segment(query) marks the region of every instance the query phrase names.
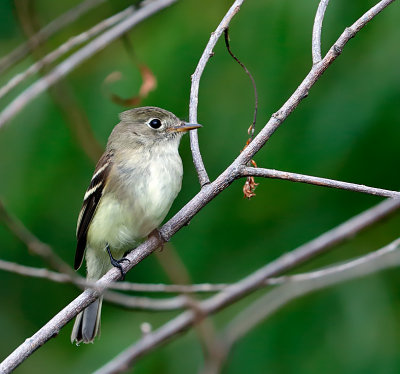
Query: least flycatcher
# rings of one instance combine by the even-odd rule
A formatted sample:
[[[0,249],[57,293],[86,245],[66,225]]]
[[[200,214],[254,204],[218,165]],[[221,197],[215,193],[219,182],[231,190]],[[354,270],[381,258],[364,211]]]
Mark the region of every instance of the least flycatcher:
[[[120,114],[120,123],[115,126],[108,140],[106,150],[98,162],[89,186],[85,194],[82,208],[77,222],[77,246],[74,266],[76,270],[80,268],[85,253],[88,280],[94,281],[100,278],[115,265],[122,272],[121,264],[125,252],[135,247],[144,238],[161,224],[181,188],[183,171],[178,149],[181,137],[185,132],[202,126],[195,124],[189,124],[182,121],[170,112],[156,107],[142,107],[129,110]],[[71,341],[88,343],[93,341],[99,330],[102,298],[100,297],[80,313],[76,318],[71,337]]]

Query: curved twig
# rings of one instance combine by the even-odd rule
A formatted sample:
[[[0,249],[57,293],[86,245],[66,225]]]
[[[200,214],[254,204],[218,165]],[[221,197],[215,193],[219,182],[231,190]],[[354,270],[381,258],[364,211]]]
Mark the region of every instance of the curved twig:
[[[213,49],[224,31],[228,26],[233,17],[239,12],[240,8],[244,1],[245,0],[236,0],[230,8],[216,29],[212,34],[206,46],[195,70],[191,77],[192,82],[191,86],[189,110],[189,121],[196,124],[198,120],[197,118],[198,98],[200,79],[207,63],[213,55]],[[193,157],[193,161],[196,169],[201,187],[202,187],[210,183],[202,158],[199,147],[197,130],[190,131],[190,137],[191,149]]]
[[[321,61],[321,35],[322,25],[325,13],[329,0],[321,0],[318,7],[315,18],[314,23],[312,37],[312,59],[313,65]]]

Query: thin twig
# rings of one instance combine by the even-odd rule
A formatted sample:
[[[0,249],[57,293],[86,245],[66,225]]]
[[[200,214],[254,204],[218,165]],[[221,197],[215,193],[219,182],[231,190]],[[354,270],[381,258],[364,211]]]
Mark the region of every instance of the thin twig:
[[[108,288],[122,291],[147,292],[174,293],[206,293],[217,292],[223,290],[230,284],[226,283],[215,283],[217,284],[210,283],[188,284],[163,284],[159,283],[155,284],[145,283],[121,282],[114,283]]]
[[[225,283],[213,284],[209,283],[193,284],[153,284],[126,282],[116,282],[109,285],[108,289],[123,291],[138,292],[167,293],[207,293],[220,291],[226,288],[229,284]],[[72,283],[85,288],[91,288],[95,286],[95,282],[91,282],[79,276],[73,277],[67,274],[51,271],[45,268],[36,268],[15,263],[3,260],[0,259],[0,270],[11,272],[23,276],[49,280],[58,283]],[[268,284],[271,284],[269,280]]]
[[[88,285],[86,281],[82,277],[82,283],[79,277],[75,278],[68,274],[51,271],[47,269],[43,268],[37,268],[26,266],[11,262],[0,259],[0,269],[6,271],[14,273],[19,275],[49,280],[58,283],[78,283],[82,286]]]
[[[400,192],[372,187],[335,180],[317,177],[306,175],[271,169],[246,167],[241,168],[241,176],[244,177],[250,176],[288,180],[294,182],[298,182],[333,188],[348,190],[373,195],[392,198],[396,199],[400,199]]]
[[[220,283],[214,284],[210,283],[188,284],[163,284],[159,283],[155,284],[143,283],[123,282],[119,282],[111,285],[108,289],[113,289],[123,291],[146,292],[176,293],[204,293],[217,292],[223,290],[230,284],[226,283]]]
[[[138,310],[143,310],[155,312],[159,312],[180,310],[188,308],[190,304],[186,297],[181,295],[172,297],[164,298],[155,298],[132,296],[125,295],[120,293],[108,291],[104,293],[104,300],[111,303],[127,309]]]
[[[27,55],[28,55],[31,50],[39,45],[60,30],[76,20],[95,7],[105,2],[107,0],[86,0],[76,6],[55,19],[34,35],[25,43],[21,45],[0,60],[0,74],[1,74]]]
[[[225,39],[224,37],[226,47],[228,52],[233,59],[239,64],[248,76],[250,79],[253,87],[254,95],[254,101],[255,99],[254,108],[253,119],[252,123],[248,129],[248,133],[250,137],[249,142],[253,141],[255,131],[255,127],[257,118],[258,104],[258,96],[256,84],[254,79],[251,73],[247,68],[238,58],[232,51],[230,47],[229,36],[229,27],[224,30]]]
[[[189,121],[193,123],[197,123],[198,97],[200,80],[206,65],[209,60],[214,54],[213,49],[222,34],[227,27],[234,16],[239,12],[240,8],[244,1],[245,0],[236,0],[230,8],[214,32],[212,32],[211,36],[206,46],[195,70],[191,77],[192,84],[191,85],[189,112]],[[198,176],[201,188],[202,187],[210,183],[202,158],[199,145],[197,130],[192,130],[190,134],[191,149],[194,163]]]
[[[38,72],[44,67],[52,63],[62,56],[70,51],[77,46],[84,43],[96,35],[102,32],[106,29],[114,25],[133,13],[135,7],[131,6],[124,10],[106,19],[84,32],[71,38],[66,42],[47,55],[43,58],[32,65],[27,69],[25,71],[14,76],[7,84],[0,88],[0,99],[19,84],[29,77]]]
[[[315,18],[314,23],[312,37],[312,59],[313,65],[321,61],[321,33],[323,21],[325,13],[329,0],[321,0],[318,7]]]
[[[30,86],[14,99],[0,114],[0,128],[23,109],[28,103],[68,74],[79,65],[111,43],[137,24],[141,22],[155,13],[175,3],[178,0],[155,0],[148,3],[121,22],[116,25],[99,36],[67,58],[50,72]]]
[[[255,132],[255,127],[257,118],[258,104],[258,95],[255,81],[252,75],[245,65],[238,59],[232,51],[230,47],[229,36],[229,28],[226,28],[224,33],[225,35],[225,44],[228,52],[231,56],[242,68],[249,77],[251,81],[253,87],[255,103],[254,108],[253,120],[247,131],[249,136],[246,142],[245,147],[253,140]],[[256,196],[255,191],[258,184],[254,182],[254,177],[250,176],[246,178],[246,180],[243,189],[244,198],[249,199]],[[252,163],[255,167],[256,165],[255,160],[251,160],[248,164],[249,167]],[[209,369],[212,371],[215,369]]]
[[[368,11],[350,27],[346,29],[319,64],[315,65],[307,76],[286,103],[271,118],[265,126],[229,167],[213,182],[203,187],[200,192],[160,229],[162,237],[167,240],[186,224],[209,202],[231,184],[238,174],[240,167],[248,163],[275,131],[299,104],[322,74],[339,55],[347,42],[375,16],[395,0],[382,0]],[[382,218],[382,210],[386,212],[395,210],[400,204],[400,200],[393,200],[385,203],[374,216],[369,212],[365,218],[362,214],[349,224],[342,224],[332,232],[314,240],[307,245],[281,257],[242,280],[239,287],[229,287],[224,291],[204,301],[200,304],[205,315],[215,312],[255,290],[267,278],[286,271],[323,252],[340,241],[368,225],[368,222],[375,222],[378,217]],[[64,325],[98,297],[106,286],[120,277],[120,272],[114,268],[109,271],[96,283],[98,288],[86,290],[57,314],[44,326],[12,352],[0,365],[0,369],[7,373],[13,370],[42,345],[58,333]],[[128,349],[103,368],[99,372],[109,372],[114,369],[120,371],[124,368],[128,368],[136,358],[190,327],[195,319],[193,311],[187,311],[169,322],[163,327],[147,335],[136,344]],[[149,255],[162,244],[160,239],[152,235],[149,239],[130,252],[126,257],[130,261],[122,263],[122,269],[126,272]]]

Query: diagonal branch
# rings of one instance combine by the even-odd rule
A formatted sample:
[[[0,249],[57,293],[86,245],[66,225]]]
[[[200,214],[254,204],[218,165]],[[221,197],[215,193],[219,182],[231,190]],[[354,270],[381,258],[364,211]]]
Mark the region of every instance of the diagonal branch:
[[[400,192],[372,187],[351,183],[329,179],[282,171],[272,169],[243,167],[240,173],[241,178],[250,176],[259,177],[288,180],[294,182],[306,183],[321,186],[340,189],[348,190],[362,193],[391,198],[400,199]]]
[[[259,324],[264,321],[274,313],[292,301],[296,299],[316,291],[336,285],[344,282],[373,274],[386,269],[400,266],[400,238],[385,247],[373,252],[355,259],[337,265],[333,265],[323,269],[302,274],[277,278],[283,280],[282,285],[265,294],[252,303],[231,320],[217,339],[220,347],[220,354],[211,364],[207,374],[215,373],[219,373],[230,351],[235,343]]]
[[[305,295],[349,280],[358,278],[372,274],[382,270],[400,266],[400,239],[398,239],[380,249],[368,254],[341,264],[330,266],[324,269],[296,275],[285,277],[286,282],[281,285],[257,300],[235,317],[226,328],[222,338],[225,344],[228,349],[239,339],[257,325],[279,309],[295,299]]]

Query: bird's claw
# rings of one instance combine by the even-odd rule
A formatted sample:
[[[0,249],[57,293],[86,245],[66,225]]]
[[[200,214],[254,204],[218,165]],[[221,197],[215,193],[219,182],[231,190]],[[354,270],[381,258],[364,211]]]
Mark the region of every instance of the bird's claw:
[[[107,243],[106,248],[106,249],[110,258],[110,261],[113,266],[119,269],[119,270],[121,274],[121,278],[119,279],[124,280],[125,278],[126,273],[123,269],[121,265],[124,261],[130,262],[130,260],[126,258],[122,258],[118,260],[117,260],[112,256],[109,245]]]

